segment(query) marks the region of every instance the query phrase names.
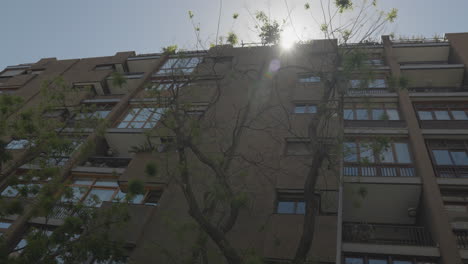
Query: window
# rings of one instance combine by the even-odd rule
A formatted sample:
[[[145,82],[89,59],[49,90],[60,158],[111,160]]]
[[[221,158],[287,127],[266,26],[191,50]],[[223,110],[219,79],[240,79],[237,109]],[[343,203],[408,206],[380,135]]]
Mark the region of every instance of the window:
[[[369,65],[378,66],[382,66],[384,63],[382,59],[374,58],[376,59],[369,59],[364,61],[363,63]]]
[[[420,104],[415,104],[415,108],[421,121],[432,120],[438,120],[443,121],[452,120],[450,121],[459,120],[464,120],[464,121],[468,120],[468,104],[464,103],[418,103]]]
[[[42,184],[38,183],[22,183],[24,184],[19,184],[11,185],[7,186],[1,193],[2,198],[3,197],[8,197],[12,198],[20,196],[25,196],[31,198],[36,196],[39,192],[42,186]]]
[[[117,180],[95,179],[90,178],[88,179],[74,179],[71,185],[69,185],[71,193],[71,195],[64,195],[62,198],[62,202],[72,203],[83,202],[83,204],[87,206],[100,207],[103,201],[110,201],[117,195],[119,190]]]
[[[162,81],[154,82],[148,87],[144,89],[147,91],[167,91],[171,89],[172,89],[176,90],[184,86],[187,86],[191,84],[187,82],[180,82],[166,81]]]
[[[279,192],[277,195],[276,213],[279,214],[305,214],[305,206],[304,195],[302,190],[298,191],[284,192]]]
[[[198,64],[202,62],[203,58],[204,57],[181,57],[179,58],[169,58],[155,75],[157,76],[174,75],[182,75],[191,74]]]
[[[351,163],[355,162],[370,163],[389,163],[408,164],[412,163],[407,143],[397,142],[392,142],[385,146],[380,143],[371,141],[359,141],[357,142],[345,142],[343,145],[343,151],[344,161]],[[380,153],[374,153],[376,149],[380,150]]]
[[[421,257],[415,257],[411,256],[405,257],[394,256],[374,255],[369,256],[362,254],[354,254],[351,256],[344,256],[344,264],[435,264],[439,262],[433,258]]]
[[[29,144],[29,141],[24,139],[19,139],[21,140],[14,140],[10,141],[8,145],[4,148],[6,149],[11,150],[25,149]]]
[[[364,264],[364,259],[359,257],[345,257],[345,264]]]
[[[311,145],[309,140],[305,139],[302,139],[297,138],[293,139],[287,139],[286,142],[286,155],[310,155],[311,153]]]
[[[299,74],[298,81],[300,83],[317,83],[321,82],[321,78],[319,76],[315,76],[307,74],[301,74],[300,76]]]
[[[400,120],[399,111],[398,113],[397,104],[393,103],[375,103],[370,105],[358,104],[344,104],[344,119],[347,120],[375,120],[373,121],[380,120]]]
[[[350,87],[354,89],[361,89],[372,88],[383,89],[387,88],[386,81],[385,79],[381,78],[376,78],[378,79],[370,80],[362,80],[358,79],[350,80]]]
[[[315,113],[313,114],[317,113],[317,106],[314,104],[296,104],[294,108],[294,113],[298,114]]]
[[[468,166],[468,156],[467,151],[463,150],[449,150],[435,149],[437,150],[432,150],[432,152],[436,165],[443,165]]]
[[[0,237],[3,236],[3,235],[11,225],[11,223],[10,222],[0,221]]]
[[[6,70],[0,73],[0,77],[10,77],[14,76],[19,75],[25,72],[25,69],[6,69]]]
[[[105,104],[102,104],[98,105],[85,105],[84,109],[82,109],[82,112],[76,114],[75,119],[76,120],[84,120],[89,119],[87,120],[96,119],[104,119],[108,116],[111,111],[113,107],[113,105]]]
[[[161,118],[161,117],[165,111],[165,108],[132,108],[125,116],[122,120],[118,125],[117,128],[151,128],[155,127],[157,123]]]
[[[112,70],[114,69],[114,65],[112,64],[101,64],[103,65],[98,65],[93,69],[96,70]]]
[[[115,196],[112,201],[115,202],[126,202],[134,204],[138,204],[142,203],[143,199],[144,199],[144,195],[141,194],[135,195],[132,197],[127,197],[127,194],[119,190],[117,194]],[[127,200],[128,198],[128,202]]]

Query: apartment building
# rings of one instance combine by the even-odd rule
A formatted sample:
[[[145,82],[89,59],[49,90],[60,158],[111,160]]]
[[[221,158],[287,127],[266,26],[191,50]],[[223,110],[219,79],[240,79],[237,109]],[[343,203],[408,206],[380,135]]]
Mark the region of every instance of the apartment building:
[[[328,148],[327,159],[319,163],[314,195],[315,231],[309,257],[311,263],[378,264],[468,263],[468,181],[464,181],[468,174],[468,74],[465,68],[468,62],[468,33],[453,33],[440,40],[393,40],[384,35],[381,42],[340,45],[334,40],[315,40],[286,52],[275,46],[230,47],[218,46],[206,51],[195,51],[176,54],[136,54],[132,52],[119,52],[113,56],[72,60],[42,59],[36,63],[11,66],[0,72],[0,92],[17,95],[25,100],[24,108],[40,104],[43,99],[40,86],[59,76],[67,86],[76,90],[64,106],[43,118],[58,118],[70,125],[60,131],[61,135],[75,139],[70,152],[57,155],[49,165],[61,168],[60,176],[73,190],[73,199],[59,199],[51,212],[46,215],[32,215],[33,197],[22,197],[11,183],[11,178],[19,178],[19,184],[43,186],[48,182],[21,182],[21,174],[42,168],[30,160],[8,172],[0,182],[3,199],[20,199],[30,206],[20,215],[5,216],[0,222],[0,229],[12,249],[26,245],[25,235],[33,228],[52,230],[63,223],[70,214],[66,203],[79,203],[102,210],[122,200],[134,179],[144,184],[144,193],[134,196],[128,201],[129,221],[114,231],[112,239],[124,241],[128,263],[180,263],[192,254],[198,231],[180,176],[181,154],[180,136],[171,124],[169,116],[181,117],[196,145],[190,148],[185,159],[196,198],[203,207],[209,204],[203,195],[210,195],[218,173],[208,161],[218,160],[233,191],[245,196],[243,207],[227,233],[227,239],[234,248],[260,257],[268,263],[286,263],[294,257],[302,233],[306,208],[304,186],[318,156],[313,147]],[[345,70],[340,55],[356,51],[365,53],[366,72],[355,70],[342,78],[337,78]],[[24,161],[31,143],[21,138],[8,138],[6,149],[12,153],[14,161]],[[97,123],[77,129],[75,125],[90,115],[107,124],[103,132],[96,129]],[[72,151],[85,142],[94,142],[96,148],[84,158]],[[207,244],[210,261],[222,263],[226,262],[213,242]],[[223,224],[230,212],[219,205],[217,219]],[[182,115],[169,114],[174,103],[178,105]],[[92,106],[92,112],[81,113],[82,106]],[[91,258],[85,263],[100,263]],[[121,77],[125,82],[114,82]]]

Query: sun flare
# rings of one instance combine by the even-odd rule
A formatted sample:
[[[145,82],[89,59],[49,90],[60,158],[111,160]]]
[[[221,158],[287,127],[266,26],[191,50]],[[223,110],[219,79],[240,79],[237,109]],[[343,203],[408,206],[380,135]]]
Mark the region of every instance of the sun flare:
[[[281,33],[281,37],[280,44],[283,49],[287,50],[291,49],[294,45],[296,43],[297,39],[296,35],[294,33],[291,28],[287,28]]]

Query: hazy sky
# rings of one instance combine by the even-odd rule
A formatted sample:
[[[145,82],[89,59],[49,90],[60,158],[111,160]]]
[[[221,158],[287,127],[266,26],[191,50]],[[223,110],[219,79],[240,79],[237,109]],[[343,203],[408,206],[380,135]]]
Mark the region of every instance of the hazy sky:
[[[196,43],[193,29],[187,14],[188,10],[194,11],[196,23],[200,23],[202,38],[207,43],[215,37],[220,4],[219,0],[52,0],[3,0],[0,9],[0,23],[2,27],[0,42],[0,70],[9,65],[33,62],[46,57],[55,57],[61,59],[113,55],[118,51],[135,51],[139,53],[159,52],[163,46],[174,44],[187,49],[193,49]],[[400,11],[397,22],[389,28],[389,32],[405,35],[421,35],[432,36],[436,33],[441,34],[448,32],[468,32],[468,0],[380,0],[379,7],[385,10],[394,7]],[[253,21],[248,14],[263,9],[273,17],[279,19],[287,18],[285,0],[223,0],[220,32],[224,34],[231,30],[239,34],[241,40],[248,42],[254,40]],[[286,0],[298,35],[303,38],[320,37],[316,35],[317,28],[308,12],[304,10],[305,1],[311,3],[313,12],[320,11],[315,4],[320,0]],[[240,13],[239,17],[233,24],[232,13]]]

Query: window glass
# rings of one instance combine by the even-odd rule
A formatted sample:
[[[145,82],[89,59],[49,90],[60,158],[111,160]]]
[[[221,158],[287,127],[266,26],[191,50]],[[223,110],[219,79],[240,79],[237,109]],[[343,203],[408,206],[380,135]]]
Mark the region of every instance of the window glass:
[[[448,111],[434,111],[434,113],[437,121],[438,120],[450,120],[450,115],[449,117]]]
[[[400,120],[398,111],[395,109],[387,109],[386,112],[388,116],[388,119],[391,120]]]
[[[363,258],[351,257],[345,257],[345,264],[364,264],[364,262]]]
[[[125,202],[126,200],[126,194],[120,190],[119,190],[115,197],[114,197],[113,201],[120,202]],[[139,195],[134,195],[132,199],[129,200],[129,202],[134,204],[138,204],[142,203],[143,199],[144,199],[144,195],[142,194],[137,194]]]
[[[2,229],[6,229],[10,227],[11,225],[11,223],[5,222],[0,222],[0,228]]]
[[[296,202],[296,214],[305,214],[305,202]]]
[[[388,147],[383,149],[380,154],[380,161],[383,163],[393,163],[394,161],[393,152],[391,147]]]
[[[73,183],[73,184],[80,185],[90,185],[92,184],[94,180],[92,179],[76,179],[78,180],[74,180]]]
[[[368,110],[366,109],[356,109],[356,114],[357,118],[355,119],[360,120],[367,120],[369,119],[368,114]]]
[[[386,86],[385,79],[376,79],[371,81],[370,81],[368,85],[369,88],[386,88]]]
[[[468,166],[468,157],[466,152],[464,151],[451,151],[450,153],[452,157],[454,164],[457,165]]]
[[[393,143],[395,148],[398,163],[411,163],[411,160],[409,152],[407,143]]]
[[[369,144],[364,143],[360,143],[359,145],[360,153],[360,161],[363,162],[368,162],[373,163],[374,161],[374,156],[372,146]]]
[[[28,140],[22,139],[20,140],[13,140],[9,142],[9,144],[4,148],[7,149],[25,149],[29,142]]]
[[[453,165],[452,161],[450,157],[449,152],[448,150],[432,150],[433,155],[435,159],[435,163],[438,165]]]
[[[388,118],[383,109],[372,109],[372,120],[387,120]]]
[[[466,111],[451,111],[452,115],[453,116],[455,120],[468,120],[468,117],[466,113],[464,112]]]
[[[294,210],[295,202],[291,201],[279,201],[278,204],[277,209],[277,213],[282,214],[293,214],[294,212]]]
[[[385,259],[375,259],[369,258],[368,260],[368,264],[388,264],[388,261]]]
[[[357,144],[355,143],[349,142],[345,142],[343,145],[344,161],[347,162],[357,162]]]
[[[432,113],[428,111],[418,111],[419,119],[422,120],[433,120]]]
[[[352,88],[361,88],[361,80],[350,80],[351,89]]]
[[[18,189],[13,187],[14,186],[7,186],[7,188],[6,188],[2,191],[1,196],[8,197],[16,197],[18,194]]]
[[[308,112],[311,113],[317,113],[317,107],[314,105],[309,105],[308,108]]]
[[[95,206],[99,207],[104,201],[110,201],[115,191],[115,190],[96,189],[92,189],[87,196],[87,197],[84,202],[85,205],[90,206]]]
[[[118,183],[115,181],[98,180],[94,185],[97,186],[103,186],[114,187],[118,187]]]
[[[351,109],[344,109],[344,119],[347,120],[353,120],[354,118],[353,110]]]
[[[306,106],[304,105],[296,105],[294,109],[294,113],[305,113],[306,111]]]
[[[304,83],[316,83],[321,81],[320,77],[316,76],[300,76],[298,80],[299,82]]]
[[[393,264],[413,264],[413,262],[408,260],[393,260]]]
[[[0,73],[0,76],[5,77],[9,77],[21,74],[26,70],[23,69],[9,69],[11,70],[7,70],[2,73]]]

